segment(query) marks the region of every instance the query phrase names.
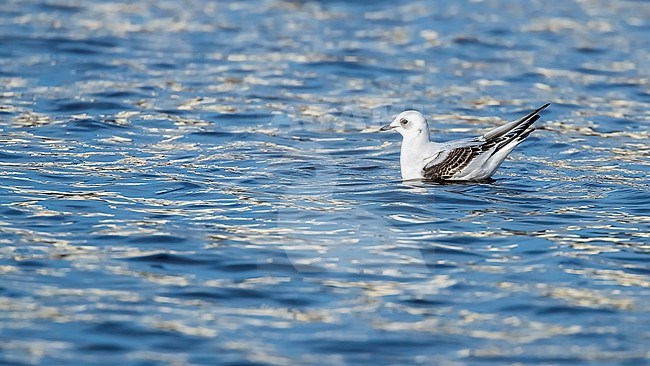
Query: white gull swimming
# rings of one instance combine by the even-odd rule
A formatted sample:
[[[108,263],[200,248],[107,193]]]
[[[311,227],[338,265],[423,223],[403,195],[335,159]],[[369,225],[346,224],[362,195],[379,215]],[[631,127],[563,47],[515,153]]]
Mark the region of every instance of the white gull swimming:
[[[400,159],[402,180],[421,179],[443,181],[478,181],[490,178],[512,150],[526,138],[535,129],[530,126],[540,118],[539,112],[548,107],[551,103],[547,103],[525,116],[491,130],[479,137],[449,141],[442,143],[437,143],[430,140],[430,133],[427,121],[420,112],[412,110],[402,112],[388,125],[381,127],[380,131],[395,130],[403,136]]]

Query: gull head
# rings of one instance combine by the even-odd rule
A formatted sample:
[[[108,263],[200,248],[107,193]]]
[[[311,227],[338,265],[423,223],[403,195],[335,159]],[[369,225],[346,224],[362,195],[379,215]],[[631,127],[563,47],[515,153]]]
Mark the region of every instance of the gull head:
[[[414,110],[409,110],[399,113],[392,122],[388,125],[381,127],[380,131],[394,130],[400,133],[405,140],[417,137],[423,133],[427,136],[429,131],[427,122],[423,115],[419,112]]]

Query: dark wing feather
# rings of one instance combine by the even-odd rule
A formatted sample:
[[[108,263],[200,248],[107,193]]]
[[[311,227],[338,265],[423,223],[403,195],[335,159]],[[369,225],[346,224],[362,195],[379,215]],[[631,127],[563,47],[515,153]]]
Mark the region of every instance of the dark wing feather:
[[[442,160],[436,161],[425,166],[423,175],[426,179],[437,180],[445,180],[452,179],[454,175],[461,171],[471,163],[474,159],[487,151],[497,144],[494,142],[487,142],[482,144],[473,146],[459,147],[449,150],[446,155]]]

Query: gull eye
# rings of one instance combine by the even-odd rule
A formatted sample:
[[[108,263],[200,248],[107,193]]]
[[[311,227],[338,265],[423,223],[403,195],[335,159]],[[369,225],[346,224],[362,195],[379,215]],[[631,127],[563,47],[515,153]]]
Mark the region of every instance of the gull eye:
[[[400,118],[400,124],[403,126],[407,124],[408,124],[408,120],[406,118],[402,118],[401,120]]]

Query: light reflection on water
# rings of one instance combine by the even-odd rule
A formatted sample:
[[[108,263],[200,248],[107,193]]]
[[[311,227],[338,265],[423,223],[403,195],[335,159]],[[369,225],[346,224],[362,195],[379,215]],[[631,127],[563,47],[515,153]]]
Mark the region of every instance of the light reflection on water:
[[[9,2],[0,14],[0,275],[0,364],[360,364],[647,363],[650,227],[648,175],[650,106],[647,62],[650,7],[644,2],[564,2],[552,4],[497,2],[295,2],[289,1],[213,2]],[[516,117],[547,100],[553,103],[532,137],[513,154],[490,183],[437,185],[399,181],[399,136],[374,133],[394,112],[413,107],[427,114],[436,140],[470,136]]]

